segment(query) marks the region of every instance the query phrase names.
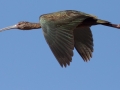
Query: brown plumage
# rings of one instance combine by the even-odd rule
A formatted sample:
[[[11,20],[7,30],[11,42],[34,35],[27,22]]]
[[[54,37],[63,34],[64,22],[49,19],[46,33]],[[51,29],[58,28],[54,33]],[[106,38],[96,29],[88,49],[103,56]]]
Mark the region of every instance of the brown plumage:
[[[66,11],[62,11],[46,14],[40,16],[40,23],[21,22],[18,23],[18,24],[8,27],[4,28],[0,30],[1,31],[12,29],[29,30],[33,29],[37,29],[42,28],[44,33],[44,36],[48,44],[54,55],[58,61],[59,63],[62,67],[65,66],[70,65],[71,60],[72,62],[73,51],[74,47],[83,59],[83,60],[87,62],[92,57],[93,47],[93,41],[92,34],[90,28],[93,25],[97,25],[99,24],[111,27],[120,29],[120,25],[118,24],[112,24],[111,22],[99,19],[95,16],[78,11],[72,10],[64,10]]]

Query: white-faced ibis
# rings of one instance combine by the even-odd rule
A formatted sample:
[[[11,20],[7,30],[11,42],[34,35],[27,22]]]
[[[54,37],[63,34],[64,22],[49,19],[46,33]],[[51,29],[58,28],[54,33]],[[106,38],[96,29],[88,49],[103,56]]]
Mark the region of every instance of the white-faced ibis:
[[[44,36],[48,44],[54,55],[58,61],[59,63],[62,67],[65,66],[70,65],[71,60],[72,62],[73,51],[74,47],[83,59],[85,62],[89,61],[92,56],[93,48],[93,41],[92,34],[90,28],[91,26],[95,25],[99,25],[99,24],[111,27],[120,29],[120,25],[118,24],[112,24],[111,22],[99,19],[95,16],[78,11],[72,10],[64,10],[66,11],[61,11],[47,14],[41,15],[39,19],[40,22],[38,23],[34,23],[23,21],[25,22],[20,22],[12,26],[11,26],[1,29],[0,30],[1,31],[12,29],[26,30],[37,29],[42,28],[43,30]]]

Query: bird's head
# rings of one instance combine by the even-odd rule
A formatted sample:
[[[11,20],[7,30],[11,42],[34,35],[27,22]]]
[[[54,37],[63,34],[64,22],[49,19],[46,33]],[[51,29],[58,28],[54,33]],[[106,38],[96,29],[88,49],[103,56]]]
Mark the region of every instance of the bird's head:
[[[7,27],[0,29],[0,33],[2,31],[13,29],[26,30],[36,29],[41,28],[40,23],[34,23],[23,21],[22,22],[18,22],[17,24]]]
[[[12,29],[16,29],[25,30],[33,29],[31,27],[31,23],[30,22],[26,22],[22,21],[24,22],[20,22],[15,25],[14,24]]]

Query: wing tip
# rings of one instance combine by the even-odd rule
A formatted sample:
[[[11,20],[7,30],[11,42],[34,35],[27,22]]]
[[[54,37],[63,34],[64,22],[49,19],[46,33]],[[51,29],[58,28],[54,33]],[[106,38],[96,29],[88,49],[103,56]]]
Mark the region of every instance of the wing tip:
[[[58,61],[59,63],[62,68],[64,67],[67,68],[65,67],[70,66],[71,61],[72,63],[72,58],[70,61],[66,62],[62,62],[62,63]]]

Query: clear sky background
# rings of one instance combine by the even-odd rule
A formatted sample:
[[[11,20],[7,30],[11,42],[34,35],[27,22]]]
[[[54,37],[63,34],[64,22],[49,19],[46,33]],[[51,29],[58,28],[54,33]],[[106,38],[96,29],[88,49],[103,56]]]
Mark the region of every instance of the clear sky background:
[[[71,65],[66,68],[62,68],[57,61],[53,55],[46,42],[43,36],[42,29],[28,31],[14,30],[0,32],[0,90],[120,90],[120,30],[109,27],[99,25],[91,27],[93,35],[94,41],[94,50],[93,57],[88,63],[84,62],[75,49],[74,52],[74,56]],[[15,24],[20,21],[39,22],[39,16],[47,13],[54,12],[62,10],[76,10],[85,12],[91,14],[95,15],[102,19],[108,20],[114,23],[120,23],[120,0],[0,0],[0,28],[1,28]]]

